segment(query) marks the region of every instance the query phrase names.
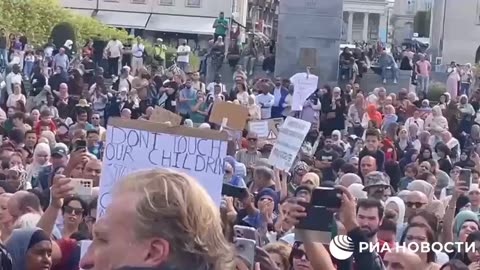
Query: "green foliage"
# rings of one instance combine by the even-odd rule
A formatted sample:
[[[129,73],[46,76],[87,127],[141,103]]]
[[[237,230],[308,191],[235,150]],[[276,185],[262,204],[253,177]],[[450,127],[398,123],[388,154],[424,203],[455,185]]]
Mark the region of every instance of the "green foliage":
[[[89,38],[97,37],[104,40],[109,40],[113,37],[125,42],[130,35],[125,31],[110,27],[93,18],[77,14],[61,6],[59,0],[0,0],[0,28],[4,28],[7,33],[20,33],[24,34],[32,45],[37,46],[44,46],[50,38],[52,29],[59,23],[70,23],[74,28],[76,39],[76,48],[82,48]],[[191,53],[190,63],[194,69],[198,69],[199,65],[199,58]],[[175,48],[169,48],[167,54],[167,67],[174,62],[168,61],[175,53]],[[153,47],[151,43],[145,42],[147,49],[147,54],[153,55]]]
[[[414,19],[414,32],[418,33],[420,38],[421,37],[429,37],[430,33],[431,12],[432,11],[418,11],[415,16]]]
[[[428,95],[428,99],[431,101],[437,101],[437,103],[440,99],[440,96],[446,92],[447,91],[446,86],[444,83],[436,82],[432,84],[431,84],[429,88]]]

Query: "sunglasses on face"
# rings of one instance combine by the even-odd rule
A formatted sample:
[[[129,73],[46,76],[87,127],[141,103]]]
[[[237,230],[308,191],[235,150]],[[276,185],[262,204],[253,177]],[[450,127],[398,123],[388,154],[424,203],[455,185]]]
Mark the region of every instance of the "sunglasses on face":
[[[84,210],[82,208],[78,208],[72,207],[67,205],[67,206],[64,207],[64,212],[67,213],[75,215],[79,215],[78,216],[83,214]]]
[[[425,203],[419,202],[406,202],[406,206],[410,208],[418,208],[416,209],[423,207],[421,206],[425,205]]]
[[[302,250],[297,248],[293,248],[291,252],[292,253],[292,257],[295,259],[299,259],[299,260],[303,258],[306,258],[304,259],[309,260],[307,254]]]

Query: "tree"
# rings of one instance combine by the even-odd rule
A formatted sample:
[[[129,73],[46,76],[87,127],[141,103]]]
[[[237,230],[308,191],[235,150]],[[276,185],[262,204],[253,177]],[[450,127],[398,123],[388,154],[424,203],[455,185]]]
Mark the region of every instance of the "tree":
[[[431,10],[427,11],[418,11],[415,16],[414,19],[414,32],[418,33],[419,37],[429,37],[430,33]]]
[[[129,34],[125,31],[116,29],[105,25],[93,18],[76,14],[62,7],[57,0],[0,0],[0,26],[6,29],[7,33],[23,33],[34,46],[42,46],[47,42],[51,34],[52,29],[58,24],[63,23],[70,23],[74,28],[77,48],[83,46],[87,39],[95,36],[99,36],[103,39],[107,40],[114,36],[121,40],[126,40]]]

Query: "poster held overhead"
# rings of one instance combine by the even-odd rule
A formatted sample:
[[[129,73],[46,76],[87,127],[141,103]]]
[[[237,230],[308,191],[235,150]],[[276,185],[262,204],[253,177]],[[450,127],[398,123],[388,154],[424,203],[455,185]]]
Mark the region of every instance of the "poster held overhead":
[[[248,119],[248,108],[244,106],[222,101],[214,102],[210,118],[210,122],[227,127],[232,130],[244,130],[245,126]],[[225,119],[227,119],[227,123],[225,125]]]
[[[220,205],[224,171],[223,161],[227,154],[227,133],[210,130],[188,128],[181,126],[170,126],[148,121],[139,121],[114,118],[108,122],[101,178],[97,214],[98,218],[104,215],[106,207],[110,204],[112,190],[123,177],[132,172],[145,169],[160,168],[177,170],[185,173],[196,179],[210,195],[216,204]]]
[[[163,108],[156,106],[149,120],[155,122],[159,123],[163,123],[170,122],[172,126],[179,126],[181,122],[182,118],[177,114],[171,112]]]
[[[302,73],[298,73],[292,76],[290,80],[294,87],[294,90],[292,98],[292,111],[302,111],[304,102],[317,90],[318,86],[318,76],[304,72]]]
[[[269,164],[280,170],[290,170],[297,155],[300,150],[304,140],[308,132],[310,131],[311,123],[289,116],[280,128],[280,131],[276,142],[273,147],[273,148],[269,157]]]

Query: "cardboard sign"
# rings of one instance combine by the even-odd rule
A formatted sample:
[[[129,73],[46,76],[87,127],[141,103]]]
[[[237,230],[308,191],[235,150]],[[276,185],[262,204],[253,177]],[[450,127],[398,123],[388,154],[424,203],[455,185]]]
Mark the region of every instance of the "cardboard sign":
[[[279,131],[279,127],[283,124],[284,121],[283,118],[275,118],[275,119],[252,121],[248,121],[248,130],[256,133],[257,134],[259,139],[262,139],[272,141],[277,139]]]
[[[181,122],[182,118],[182,117],[163,108],[156,106],[149,120],[154,122],[161,123],[170,122],[172,126],[179,126]]]
[[[248,119],[248,110],[245,106],[239,105],[232,103],[220,101],[216,101],[213,106],[212,111],[210,118],[210,122],[220,125],[225,126],[233,130],[244,130],[245,126]]]
[[[290,170],[297,155],[311,126],[311,123],[305,121],[288,116],[284,123],[280,128],[280,130],[277,141],[274,145],[269,158],[269,164],[280,170]]]
[[[220,205],[224,171],[224,159],[227,154],[227,133],[212,130],[188,128],[181,126],[172,126],[146,121],[129,120],[117,118],[112,118],[109,122],[107,128],[99,195],[97,217],[99,218],[103,216],[107,207],[111,202],[111,192],[115,185],[127,175],[138,170],[157,168],[167,168],[183,172],[195,178],[206,190],[218,206]]]

